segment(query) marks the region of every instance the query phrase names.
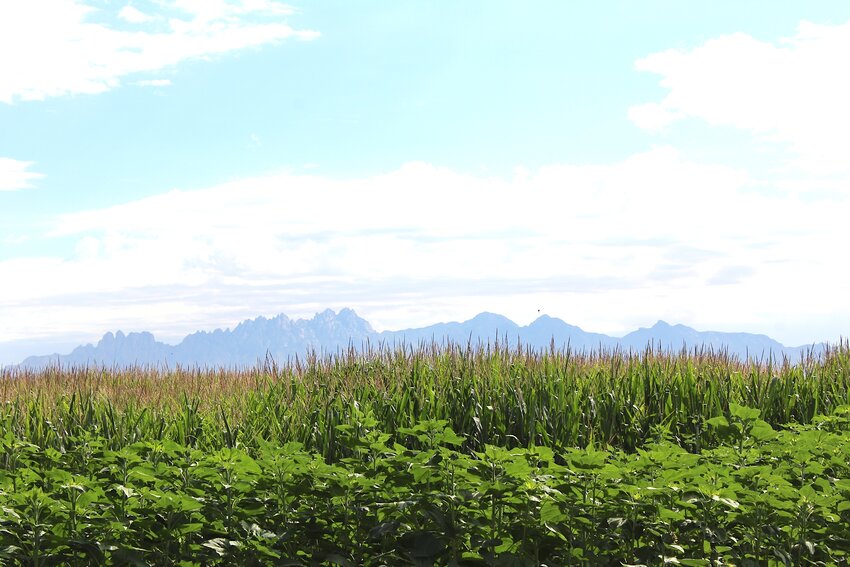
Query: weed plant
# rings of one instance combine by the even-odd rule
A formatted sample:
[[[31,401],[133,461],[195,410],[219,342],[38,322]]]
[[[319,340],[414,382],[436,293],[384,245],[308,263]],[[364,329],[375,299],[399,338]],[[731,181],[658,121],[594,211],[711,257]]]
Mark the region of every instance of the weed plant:
[[[68,437],[62,450],[35,446],[7,432],[0,441],[0,562],[12,565],[373,565],[691,565],[847,565],[850,542],[850,407],[839,408],[834,415],[778,431],[760,418],[760,411],[731,403],[729,417],[718,416],[706,422],[720,440],[718,447],[691,454],[663,435],[634,452],[595,447],[558,450],[535,446],[511,449],[487,444],[471,453],[460,450],[465,441],[442,420],[426,420],[398,431],[417,447],[392,443],[372,413],[352,409],[351,423],[338,425],[336,442],[350,455],[332,464],[299,443],[281,445],[259,442],[252,452],[235,445],[208,452],[169,440],[147,439],[115,449],[98,431],[83,431]]]

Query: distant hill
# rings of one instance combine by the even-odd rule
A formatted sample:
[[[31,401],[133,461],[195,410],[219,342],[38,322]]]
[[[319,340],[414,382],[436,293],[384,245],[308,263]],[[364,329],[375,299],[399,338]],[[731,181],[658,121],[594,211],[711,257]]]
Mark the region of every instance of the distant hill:
[[[787,347],[764,335],[744,333],[701,332],[683,325],[671,325],[661,321],[649,328],[641,328],[622,337],[587,332],[562,320],[544,315],[527,326],[520,326],[502,315],[482,313],[465,322],[441,323],[422,328],[377,332],[351,309],[343,309],[337,313],[328,309],[309,319],[293,320],[282,314],[272,318],[261,317],[244,321],[232,329],[196,332],[187,336],[176,346],[157,341],[151,333],[106,333],[98,343],[76,347],[71,353],[28,357],[19,366],[30,368],[42,368],[51,364],[124,366],[145,365],[240,367],[255,365],[269,356],[278,362],[312,350],[329,353],[352,346],[359,348],[367,344],[418,344],[423,341],[471,343],[502,341],[517,342],[536,348],[547,348],[554,342],[557,349],[568,345],[575,350],[618,347],[642,352],[649,344],[667,350],[700,347],[723,349],[741,357],[789,356],[793,359],[811,349],[821,351],[823,344],[798,347]]]

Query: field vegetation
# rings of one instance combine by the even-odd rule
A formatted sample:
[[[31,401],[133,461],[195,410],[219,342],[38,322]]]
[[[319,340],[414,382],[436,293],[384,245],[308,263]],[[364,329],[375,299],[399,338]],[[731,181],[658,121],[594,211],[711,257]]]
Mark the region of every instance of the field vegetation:
[[[328,356],[310,355],[281,365],[270,361],[253,369],[55,368],[42,371],[4,370],[0,379],[0,565],[197,565],[228,564],[331,565],[847,565],[850,542],[850,345],[843,343],[797,360],[739,360],[722,352],[533,351],[517,346],[432,345],[347,351]]]

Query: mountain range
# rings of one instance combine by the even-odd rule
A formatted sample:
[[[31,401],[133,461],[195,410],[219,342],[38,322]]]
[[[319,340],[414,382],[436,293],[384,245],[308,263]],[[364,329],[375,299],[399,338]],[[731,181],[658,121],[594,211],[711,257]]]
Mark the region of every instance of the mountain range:
[[[175,345],[158,342],[150,332],[106,333],[98,343],[76,347],[71,353],[28,357],[19,366],[26,368],[43,368],[52,364],[117,366],[150,365],[225,367],[245,367],[261,363],[268,358],[282,362],[312,350],[329,354],[350,347],[361,348],[368,344],[400,344],[417,345],[423,341],[471,343],[502,341],[515,342],[538,349],[549,348],[553,340],[557,349],[566,346],[576,350],[616,347],[641,351],[649,345],[668,350],[699,347],[722,349],[741,357],[789,356],[792,360],[810,350],[821,351],[823,344],[794,347],[787,347],[765,335],[745,333],[701,332],[683,325],[671,325],[660,320],[650,328],[641,328],[622,337],[587,332],[562,320],[543,315],[527,326],[520,326],[504,316],[484,312],[465,322],[440,323],[422,328],[377,332],[351,309],[343,309],[337,313],[328,309],[309,319],[290,319],[284,313],[271,318],[261,317],[244,321],[232,329],[194,332]]]

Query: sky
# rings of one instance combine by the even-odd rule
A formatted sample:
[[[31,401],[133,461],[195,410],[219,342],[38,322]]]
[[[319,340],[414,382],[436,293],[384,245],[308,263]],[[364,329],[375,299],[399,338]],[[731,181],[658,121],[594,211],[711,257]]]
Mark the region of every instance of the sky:
[[[661,319],[699,329],[765,333],[789,346],[839,340],[850,331],[850,222],[850,73],[850,3],[843,1],[675,2],[671,0],[530,1],[315,1],[295,5],[270,0],[24,0],[0,2],[0,365],[94,341],[108,331],[148,331],[171,343],[196,330],[231,327],[243,319],[284,313],[294,319],[349,306],[379,330],[409,328],[496,312],[525,325],[543,313],[589,330],[618,336]]]

